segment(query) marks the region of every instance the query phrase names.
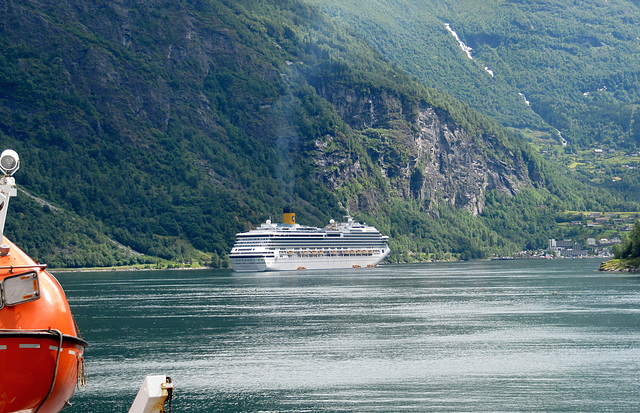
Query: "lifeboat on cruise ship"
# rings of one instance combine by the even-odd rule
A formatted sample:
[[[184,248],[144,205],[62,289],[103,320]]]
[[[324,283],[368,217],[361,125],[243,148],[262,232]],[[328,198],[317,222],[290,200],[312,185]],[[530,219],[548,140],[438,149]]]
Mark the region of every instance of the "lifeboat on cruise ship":
[[[39,413],[58,412],[68,406],[76,387],[85,383],[84,350],[87,344],[81,337],[62,288],[56,279],[45,270],[46,265],[38,264],[3,235],[9,199],[17,194],[13,173],[19,168],[19,158],[13,150],[6,150],[0,157],[0,169],[4,175],[0,178],[0,283],[0,412]]]

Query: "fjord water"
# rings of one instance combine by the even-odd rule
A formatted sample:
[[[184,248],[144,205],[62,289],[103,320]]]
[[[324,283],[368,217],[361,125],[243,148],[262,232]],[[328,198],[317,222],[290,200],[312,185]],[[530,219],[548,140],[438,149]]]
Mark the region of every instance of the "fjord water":
[[[91,343],[86,352],[89,380],[86,389],[75,393],[71,412],[126,412],[146,374],[166,374],[172,378],[175,388],[172,406],[173,412],[326,411],[394,412],[399,411],[640,411],[640,275],[628,274],[605,274],[597,271],[599,260],[532,260],[528,261],[486,261],[383,266],[373,269],[238,274],[222,270],[56,273],[64,287],[84,339]]]

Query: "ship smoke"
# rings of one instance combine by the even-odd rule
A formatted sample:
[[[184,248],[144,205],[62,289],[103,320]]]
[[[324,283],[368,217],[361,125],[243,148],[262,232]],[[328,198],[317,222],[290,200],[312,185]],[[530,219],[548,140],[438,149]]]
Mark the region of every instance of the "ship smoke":
[[[276,135],[275,147],[278,160],[278,165],[275,172],[283,199],[286,204],[291,204],[294,198],[295,180],[295,167],[291,156],[298,151],[299,145],[299,137],[291,124],[294,101],[292,95],[288,95],[281,98],[277,105],[279,120]]]

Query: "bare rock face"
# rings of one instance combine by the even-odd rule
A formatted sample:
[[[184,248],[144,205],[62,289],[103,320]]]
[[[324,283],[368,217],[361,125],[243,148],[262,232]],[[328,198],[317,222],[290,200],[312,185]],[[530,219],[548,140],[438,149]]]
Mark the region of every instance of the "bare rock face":
[[[422,103],[407,104],[400,98],[382,92],[361,94],[345,89],[334,90],[325,87],[318,92],[335,106],[342,117],[362,139],[362,143],[372,164],[378,169],[389,195],[384,190],[364,192],[360,197],[358,208],[370,209],[390,196],[418,200],[426,209],[433,209],[443,203],[466,209],[475,216],[483,212],[486,191],[494,189],[512,195],[516,194],[520,188],[533,185],[529,176],[529,166],[519,151],[507,147],[492,135],[474,136],[462,128],[448,112]],[[364,164],[354,152],[331,150],[330,142],[335,137],[328,136],[324,141],[315,143],[317,149],[315,163],[319,168],[322,179],[334,188],[339,188],[344,181],[364,175],[371,176],[372,172],[365,169]]]
[[[457,125],[437,115],[434,109],[426,107],[418,110],[416,133],[412,135],[414,141],[410,145],[414,165],[412,170],[408,167],[399,185],[403,187],[405,197],[412,197],[431,203],[445,202],[452,205],[465,208],[475,215],[482,212],[484,205],[484,194],[487,189],[495,189],[513,195],[523,186],[529,185],[524,162],[508,150],[498,145],[496,140],[490,136],[485,136],[483,140],[475,139]]]

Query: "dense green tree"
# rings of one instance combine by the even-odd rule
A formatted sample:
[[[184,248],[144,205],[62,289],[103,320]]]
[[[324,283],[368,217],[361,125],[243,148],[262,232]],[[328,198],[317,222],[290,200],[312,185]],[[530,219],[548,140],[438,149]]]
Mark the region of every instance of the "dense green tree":
[[[629,236],[625,237],[622,244],[615,245],[614,249],[615,259],[633,259],[640,258],[640,221],[637,221],[634,225],[633,229]]]

